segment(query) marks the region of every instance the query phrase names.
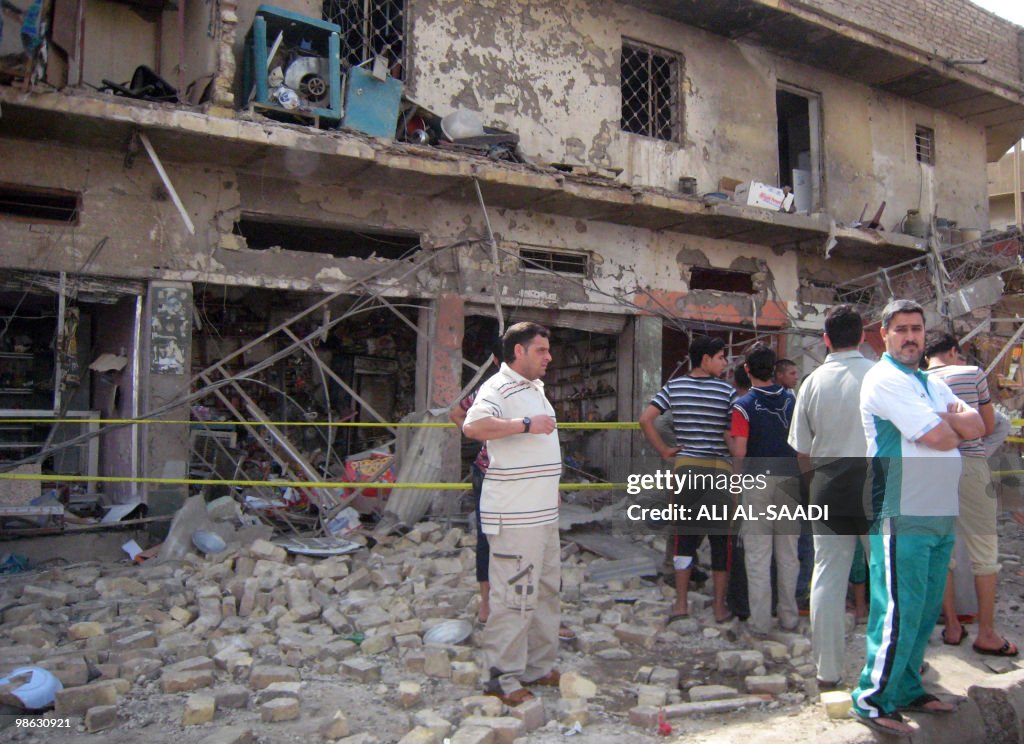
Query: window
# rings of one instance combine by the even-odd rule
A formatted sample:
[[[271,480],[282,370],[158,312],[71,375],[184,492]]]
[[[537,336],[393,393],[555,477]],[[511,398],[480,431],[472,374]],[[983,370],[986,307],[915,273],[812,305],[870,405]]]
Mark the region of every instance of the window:
[[[755,293],[752,275],[748,273],[715,268],[695,266],[691,268],[691,274],[689,286],[691,290],[705,289],[750,294]]]
[[[51,223],[71,225],[78,224],[79,202],[79,194],[62,190],[26,187],[9,184],[0,184],[0,216],[10,217],[22,221],[36,223]]]
[[[520,253],[520,259],[523,270],[531,270],[550,271],[564,274],[587,275],[589,266],[589,255],[577,253],[566,253],[548,250],[529,249],[521,248]]]
[[[244,237],[248,248],[254,250],[281,249],[326,254],[341,258],[362,258],[405,259],[420,250],[420,239],[415,235],[369,230],[355,230],[289,222],[276,222],[261,216],[245,215],[234,225],[234,234]]]
[[[917,126],[915,132],[915,137],[916,157],[918,162],[929,165],[935,165],[935,137],[933,129],[921,126]]]
[[[681,63],[678,55],[633,42],[624,40],[621,53],[621,129],[626,132],[671,141],[679,139],[679,70]]]
[[[325,19],[341,27],[341,60],[343,67],[360,64],[379,55],[385,57],[392,76],[404,80],[404,0],[323,0],[323,15]]]

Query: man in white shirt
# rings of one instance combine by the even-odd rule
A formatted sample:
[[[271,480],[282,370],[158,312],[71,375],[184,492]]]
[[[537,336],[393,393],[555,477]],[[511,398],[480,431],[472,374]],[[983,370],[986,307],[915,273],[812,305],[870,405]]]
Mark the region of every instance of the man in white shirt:
[[[483,483],[479,509],[482,528],[490,543],[490,612],[481,641],[489,676],[484,692],[497,696],[507,705],[515,706],[534,697],[523,685],[557,686],[561,677],[556,668],[560,614],[560,547],[558,527],[559,486],[562,464],[554,411],[545,394],[542,378],[551,359],[549,331],[538,324],[526,322],[509,326],[502,339],[504,362],[498,373],[484,382],[466,416],[463,431],[467,437],[487,443],[490,462]]]
[[[830,352],[823,363],[806,378],[797,395],[796,411],[789,431],[789,444],[797,451],[802,470],[811,474],[810,503],[829,508],[829,523],[813,523],[814,561],[810,598],[811,647],[821,689],[834,689],[840,685],[844,664],[847,585],[858,539],[867,533],[867,505],[864,500],[866,441],[860,419],[860,392],[863,379],[874,363],[863,356],[858,349],[864,338],[862,318],[850,305],[837,305],[826,315],[824,341]]]

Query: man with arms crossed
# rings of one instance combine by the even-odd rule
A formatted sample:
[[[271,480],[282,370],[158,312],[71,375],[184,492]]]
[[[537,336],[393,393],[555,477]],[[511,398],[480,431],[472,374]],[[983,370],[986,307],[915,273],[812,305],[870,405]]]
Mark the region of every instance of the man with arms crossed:
[[[541,381],[551,360],[549,330],[537,324],[528,322],[511,325],[501,339],[505,361],[496,374],[484,382],[466,416],[463,432],[469,437],[487,443],[490,462],[483,481],[480,509],[482,529],[489,539],[490,614],[483,632],[482,647],[490,678],[484,689],[512,707],[534,697],[523,685],[558,685],[560,674],[556,669],[560,607],[560,548],[558,522],[561,457],[554,413]]]
[[[997,502],[983,442],[979,439],[963,441],[959,446],[963,470],[959,483],[959,516],[957,521],[958,535],[964,542],[971,564],[978,604],[978,636],[973,645],[975,651],[984,655],[1017,656],[1017,646],[1004,638],[994,629],[994,613],[998,575]],[[942,378],[960,399],[978,410],[985,425],[985,437],[995,430],[995,415],[984,370],[977,367],[964,365],[958,342],[951,334],[943,332],[929,333],[925,352],[929,376]],[[957,618],[952,569],[948,576],[943,606],[945,625],[942,635],[944,643],[957,646],[969,635]]]
[[[923,308],[910,300],[892,300],[883,311],[880,331],[887,352],[865,377],[861,391],[861,412],[873,474],[872,497],[878,507],[870,536],[871,605],[867,637],[867,661],[852,696],[852,714],[863,724],[889,735],[908,737],[915,731],[900,714],[900,710],[933,713],[951,713],[956,707],[925,692],[920,675],[924,652],[941,605],[949,559],[953,548],[960,470],[959,443],[982,435],[985,427],[979,414],[953,395],[946,383],[917,369],[924,350],[925,326]]]
[[[866,471],[866,442],[860,416],[860,393],[862,381],[873,364],[857,350],[864,339],[862,317],[849,305],[838,305],[828,311],[825,322],[824,342],[829,351],[824,362],[806,378],[797,395],[796,410],[789,433],[789,443],[796,451],[803,471],[811,474],[809,503],[829,508],[829,521],[824,524],[813,522],[814,562],[810,598],[810,617],[812,648],[820,689],[834,689],[839,686],[844,668],[846,597],[848,581],[858,539],[867,533],[868,526],[863,493]]]

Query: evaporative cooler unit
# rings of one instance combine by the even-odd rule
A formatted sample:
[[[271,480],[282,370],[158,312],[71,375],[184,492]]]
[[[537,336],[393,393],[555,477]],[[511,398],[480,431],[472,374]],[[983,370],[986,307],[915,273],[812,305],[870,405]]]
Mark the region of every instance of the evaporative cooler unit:
[[[271,112],[298,117],[315,117],[336,125],[341,119],[340,28],[334,24],[268,5],[260,5],[246,39],[243,73],[244,106],[252,101],[263,113]]]

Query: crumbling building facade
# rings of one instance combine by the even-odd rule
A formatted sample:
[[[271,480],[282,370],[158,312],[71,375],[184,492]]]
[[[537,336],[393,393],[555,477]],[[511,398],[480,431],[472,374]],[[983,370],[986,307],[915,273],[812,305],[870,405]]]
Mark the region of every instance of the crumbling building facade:
[[[503,322],[532,318],[556,329],[548,391],[564,421],[628,421],[684,358],[688,331],[720,333],[734,346],[765,335],[786,355],[811,353],[822,309],[837,301],[836,288],[884,267],[927,258],[934,246],[907,221],[923,219],[953,244],[988,227],[986,167],[1024,132],[1024,31],[962,0],[905,3],[769,2],[538,2],[501,4],[439,0],[281,2],[277,10],[251,2],[124,3],[53,2],[46,63],[0,87],[0,284],[0,317],[5,318],[0,405],[6,419],[38,418],[394,422],[409,412],[451,405]],[[114,500],[143,492],[172,509],[183,492],[197,438],[188,423],[115,426],[47,468],[126,478],[168,478],[169,484],[105,483]],[[295,16],[337,25],[344,112],[332,111],[332,77],[303,78],[295,84],[320,102],[324,116],[260,99],[252,44],[264,43],[263,59],[295,46],[280,75],[312,73],[319,30],[278,41],[272,19]],[[397,81],[404,97],[390,137],[375,137],[346,124],[359,103],[353,70],[369,70],[378,56],[377,80]],[[372,447],[391,435],[387,428],[321,436],[313,427],[274,445],[305,467]],[[519,135],[513,158],[485,147],[448,147],[436,121],[459,109],[474,111],[489,129]],[[571,439],[566,449],[581,467],[608,470],[641,447],[637,436],[620,433]],[[9,461],[25,459],[83,429],[56,434],[46,421],[0,425]],[[760,183],[793,188],[795,212],[768,210],[728,197]],[[176,93],[172,101],[144,91],[140,65]],[[443,467],[457,478],[458,446],[453,432]],[[9,24],[0,52],[17,52],[16,24]],[[272,20],[261,43],[252,34],[261,14]]]

